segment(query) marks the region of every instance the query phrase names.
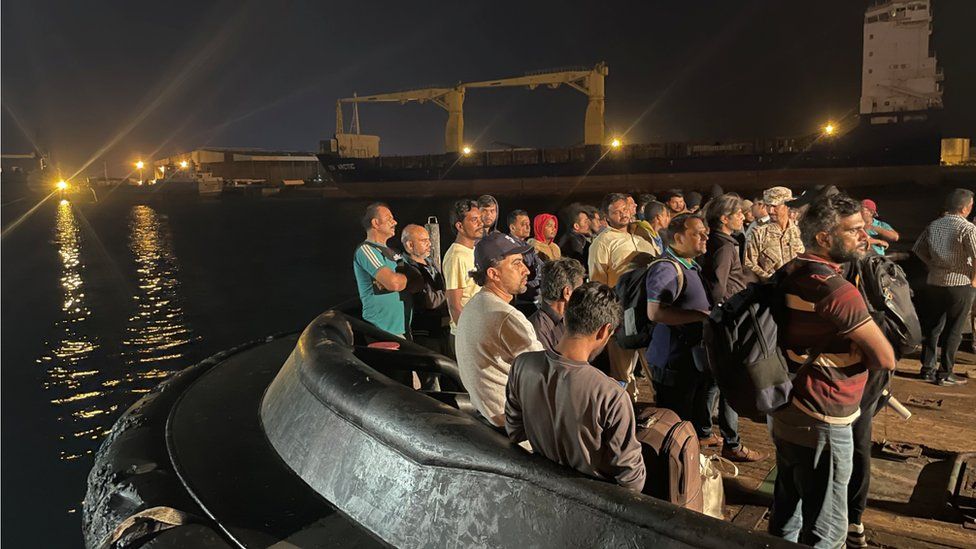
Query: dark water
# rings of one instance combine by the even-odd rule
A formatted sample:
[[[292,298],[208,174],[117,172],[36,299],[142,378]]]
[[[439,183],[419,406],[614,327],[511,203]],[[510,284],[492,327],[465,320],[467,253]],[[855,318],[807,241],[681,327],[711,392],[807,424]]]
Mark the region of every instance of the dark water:
[[[113,196],[93,205],[50,200],[2,241],[2,394],[3,542],[12,546],[65,547],[81,546],[80,513],[93,452],[121,412],[167,376],[225,348],[278,332],[297,330],[328,307],[355,294],[350,260],[353,247],[363,238],[358,222],[365,202],[304,199],[229,200],[137,203]],[[897,228],[916,233],[936,211],[939,192],[909,187],[899,189],[866,189]],[[409,222],[423,223],[430,214],[446,220],[448,199],[400,201],[391,204],[401,226]],[[567,197],[502,200],[503,214],[516,205],[532,212],[554,211]],[[23,202],[3,209],[4,227],[30,205]],[[444,250],[453,237],[444,223]]]

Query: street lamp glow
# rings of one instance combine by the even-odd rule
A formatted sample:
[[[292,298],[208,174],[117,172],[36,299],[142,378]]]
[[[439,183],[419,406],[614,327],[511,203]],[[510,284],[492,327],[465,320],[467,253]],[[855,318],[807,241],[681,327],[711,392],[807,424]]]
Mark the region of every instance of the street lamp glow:
[[[140,160],[135,163],[135,167],[140,170],[142,170],[143,169],[145,165],[143,161]]]
[[[622,141],[618,138],[614,138],[610,143],[610,147],[614,149],[619,149],[622,145]]]
[[[159,170],[161,174],[165,174],[166,168],[165,166],[159,166]]]
[[[824,134],[829,136],[834,134],[836,130],[835,126],[831,123],[828,122],[823,128],[823,130]]]
[[[66,189],[68,185],[66,181],[62,180],[59,180],[56,184],[57,189],[62,191]]]
[[[472,153],[472,149],[471,147],[466,145],[462,149],[462,151],[463,155],[467,156],[471,154]]]
[[[181,160],[179,164],[180,168],[185,169],[188,167],[188,161],[184,160]]]

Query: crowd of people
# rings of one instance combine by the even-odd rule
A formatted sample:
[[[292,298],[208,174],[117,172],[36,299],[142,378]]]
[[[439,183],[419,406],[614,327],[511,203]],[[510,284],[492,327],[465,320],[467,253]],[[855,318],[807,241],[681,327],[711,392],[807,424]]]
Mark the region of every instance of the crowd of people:
[[[769,529],[772,534],[818,547],[867,546],[861,521],[870,475],[870,420],[882,401],[877,387],[896,366],[896,351],[868,310],[860,283],[847,266],[868,254],[883,255],[901,236],[880,218],[875,200],[856,200],[832,187],[808,191],[797,197],[788,187],[776,186],[749,200],[734,193],[713,192],[708,197],[675,189],[656,196],[645,193],[609,193],[597,207],[575,202],[556,214],[513,209],[502,219],[497,199],[488,195],[454,202],[449,217],[454,240],[438,265],[431,253],[431,238],[424,226],[408,225],[401,230],[402,254],[388,247],[398,225],[388,204],[370,204],[361,219],[367,238],[355,251],[354,268],[365,321],[456,359],[463,384],[481,420],[517,442],[528,441],[533,451],[585,473],[640,492],[646,475],[636,432],[637,373],[642,373],[653,388],[655,406],[670,409],[695,426],[702,447],[721,447],[722,457],[743,463],[766,458],[740,441],[737,411],[727,403],[709,369],[702,328],[711,311],[754,283],[773,281],[785,304],[779,317],[779,344],[794,380],[789,404],[767,417],[778,469]],[[923,332],[921,376],[943,387],[964,384],[966,379],[953,373],[955,355],[976,294],[976,227],[968,218],[973,208],[973,192],[958,188],[947,196],[944,211],[918,238],[912,250],[929,270],[919,310]],[[623,276],[638,269],[646,270],[647,320],[654,326],[646,350],[621,345],[615,333],[626,320],[616,286]]]

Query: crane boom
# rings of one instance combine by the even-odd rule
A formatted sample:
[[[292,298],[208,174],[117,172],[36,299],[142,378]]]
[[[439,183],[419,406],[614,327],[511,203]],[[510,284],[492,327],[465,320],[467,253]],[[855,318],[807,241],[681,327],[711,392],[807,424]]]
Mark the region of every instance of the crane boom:
[[[604,145],[605,78],[608,74],[608,66],[602,62],[587,70],[552,71],[523,76],[475,82],[461,83],[454,87],[435,87],[397,92],[342,98],[336,102],[336,135],[343,134],[342,103],[366,103],[393,102],[403,104],[414,101],[421,103],[429,101],[448,111],[448,119],[445,129],[445,150],[450,153],[459,153],[463,147],[463,104],[467,88],[522,87],[533,89],[543,85],[554,89],[564,84],[588,96],[588,102],[584,123],[584,144],[589,145]],[[358,122],[354,126],[358,134]]]

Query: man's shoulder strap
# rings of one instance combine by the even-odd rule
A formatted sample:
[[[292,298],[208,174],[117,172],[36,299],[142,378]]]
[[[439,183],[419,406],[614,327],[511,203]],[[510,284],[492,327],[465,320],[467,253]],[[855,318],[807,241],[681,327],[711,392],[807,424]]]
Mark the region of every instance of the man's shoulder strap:
[[[684,271],[680,263],[673,259],[668,257],[662,257],[651,262],[648,267],[649,268],[657,263],[670,263],[675,268],[677,275],[677,282],[678,286],[675,298],[681,295],[683,291],[685,283]]]

